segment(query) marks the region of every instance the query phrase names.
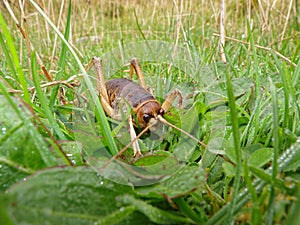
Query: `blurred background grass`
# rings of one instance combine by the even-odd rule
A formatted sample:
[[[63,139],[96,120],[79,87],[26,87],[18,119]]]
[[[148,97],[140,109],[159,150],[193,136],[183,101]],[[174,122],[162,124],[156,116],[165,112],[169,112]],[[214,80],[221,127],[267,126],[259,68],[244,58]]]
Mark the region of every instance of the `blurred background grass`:
[[[94,0],[88,1],[78,0],[73,2],[73,8],[71,22],[71,32],[70,41],[79,51],[82,57],[92,54],[100,54],[121,44],[145,39],[150,40],[159,40],[168,41],[176,44],[181,43],[188,44],[192,43],[201,51],[215,51],[214,45],[219,40],[213,33],[219,33],[220,1],[190,0],[181,1],[175,0],[156,0],[152,1],[130,0],[107,1],[103,0],[98,1]],[[298,0],[249,0],[245,1],[237,0],[227,0],[225,14],[225,29],[227,37],[233,37],[247,42],[249,36],[247,25],[249,23],[255,43],[266,47],[270,47],[280,52],[289,58],[295,58],[299,47],[299,7]],[[38,52],[45,58],[50,60],[52,64],[56,62],[60,45],[57,45],[57,37],[36,11],[25,1],[10,0],[10,4],[19,21],[24,23],[21,18],[25,18],[29,37]],[[58,27],[63,31],[67,18],[67,1],[54,0],[50,1],[40,0],[36,1]],[[1,9],[4,13],[5,18],[11,25],[15,38],[20,39],[20,45],[24,44],[13,24],[11,17],[7,14],[4,5],[0,3]],[[217,53],[214,59],[218,59]]]

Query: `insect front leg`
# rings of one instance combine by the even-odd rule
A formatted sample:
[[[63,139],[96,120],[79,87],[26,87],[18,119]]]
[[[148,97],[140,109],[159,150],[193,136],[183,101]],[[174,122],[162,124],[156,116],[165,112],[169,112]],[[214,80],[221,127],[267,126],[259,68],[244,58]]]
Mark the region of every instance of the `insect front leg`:
[[[142,155],[140,149],[137,138],[136,133],[134,129],[132,118],[132,116],[130,115],[128,120],[129,124],[129,128],[130,132],[131,141],[133,141],[132,145],[134,152],[134,157],[141,155]]]
[[[181,107],[182,107],[183,97],[182,93],[180,93],[182,92],[176,89],[174,89],[167,97],[163,103],[161,107],[165,112],[168,112],[171,106],[176,98],[177,96],[178,98],[178,106]]]

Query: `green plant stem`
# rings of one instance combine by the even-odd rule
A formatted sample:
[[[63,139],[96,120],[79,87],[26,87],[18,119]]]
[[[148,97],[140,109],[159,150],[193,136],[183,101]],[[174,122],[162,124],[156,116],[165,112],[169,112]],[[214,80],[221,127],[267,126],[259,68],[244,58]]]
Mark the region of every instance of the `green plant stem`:
[[[226,79],[227,89],[229,101],[230,114],[231,118],[232,130],[234,142],[234,146],[237,164],[236,165],[236,176],[234,180],[233,188],[233,192],[231,204],[231,209],[229,213],[228,220],[227,219],[228,224],[233,222],[233,218],[236,206],[237,198],[239,190],[240,184],[240,179],[242,167],[242,161],[240,145],[240,134],[238,122],[238,116],[235,103],[235,99],[232,86],[231,79],[228,69],[227,68],[226,75]]]

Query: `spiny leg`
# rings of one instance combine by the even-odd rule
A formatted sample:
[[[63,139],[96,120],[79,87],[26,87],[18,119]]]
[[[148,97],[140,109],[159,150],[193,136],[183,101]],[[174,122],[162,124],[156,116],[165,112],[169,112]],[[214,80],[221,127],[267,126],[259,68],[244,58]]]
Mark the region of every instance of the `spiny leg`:
[[[139,82],[140,86],[142,86],[146,91],[147,89],[147,88],[142,71],[140,67],[137,59],[135,58],[133,58],[130,62],[130,78],[134,77],[133,76],[133,72],[135,71],[137,75]]]
[[[135,130],[134,129],[132,118],[132,116],[130,115],[128,120],[129,124],[130,135],[132,143],[132,145],[134,152],[134,157],[141,155],[142,155],[140,149],[138,142],[138,141]]]
[[[101,59],[97,57],[93,57],[86,69],[87,70],[88,70],[92,67],[94,67],[95,72],[97,80],[96,88],[100,95],[100,101],[103,108],[107,114],[108,116],[113,117],[114,113],[114,111],[109,103],[110,102],[108,96],[106,87],[105,82],[102,64],[102,60]]]
[[[101,59],[97,57],[93,57],[89,64],[88,63],[87,70],[88,70],[93,66],[94,68],[97,80],[97,84],[96,86],[97,90],[100,94],[106,101],[107,102],[109,102],[109,99],[107,93],[104,76],[102,64],[102,60]]]
[[[164,112],[168,112],[171,106],[176,98],[177,96],[178,98],[178,106],[181,107],[182,107],[183,97],[182,92],[177,89],[174,89],[167,97],[163,103],[161,107],[164,111]]]

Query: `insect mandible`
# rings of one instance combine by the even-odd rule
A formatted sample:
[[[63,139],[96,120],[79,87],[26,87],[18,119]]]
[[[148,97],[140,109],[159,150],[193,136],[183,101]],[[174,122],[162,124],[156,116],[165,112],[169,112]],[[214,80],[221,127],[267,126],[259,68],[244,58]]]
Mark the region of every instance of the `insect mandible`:
[[[130,136],[134,153],[134,157],[141,155],[140,147],[137,140],[137,136],[135,131],[134,126],[138,126],[141,128],[153,130],[158,121],[159,121],[180,131],[202,145],[206,147],[206,145],[190,134],[165,120],[162,116],[169,110],[176,98],[178,98],[178,103],[181,107],[183,98],[182,94],[179,90],[175,89],[170,93],[162,104],[159,103],[152,93],[148,90],[140,67],[137,59],[133,58],[130,62],[130,78],[132,78],[134,71],[138,77],[139,85],[131,80],[124,78],[118,78],[109,80],[105,82],[102,64],[102,60],[97,57],[93,57],[88,66],[87,70],[94,66],[97,82],[96,88],[99,93],[101,105],[108,116],[116,120],[121,121],[122,119],[122,115],[121,110],[126,111],[128,110],[127,104],[129,104],[135,115],[138,124],[134,123],[132,115],[128,117]]]

